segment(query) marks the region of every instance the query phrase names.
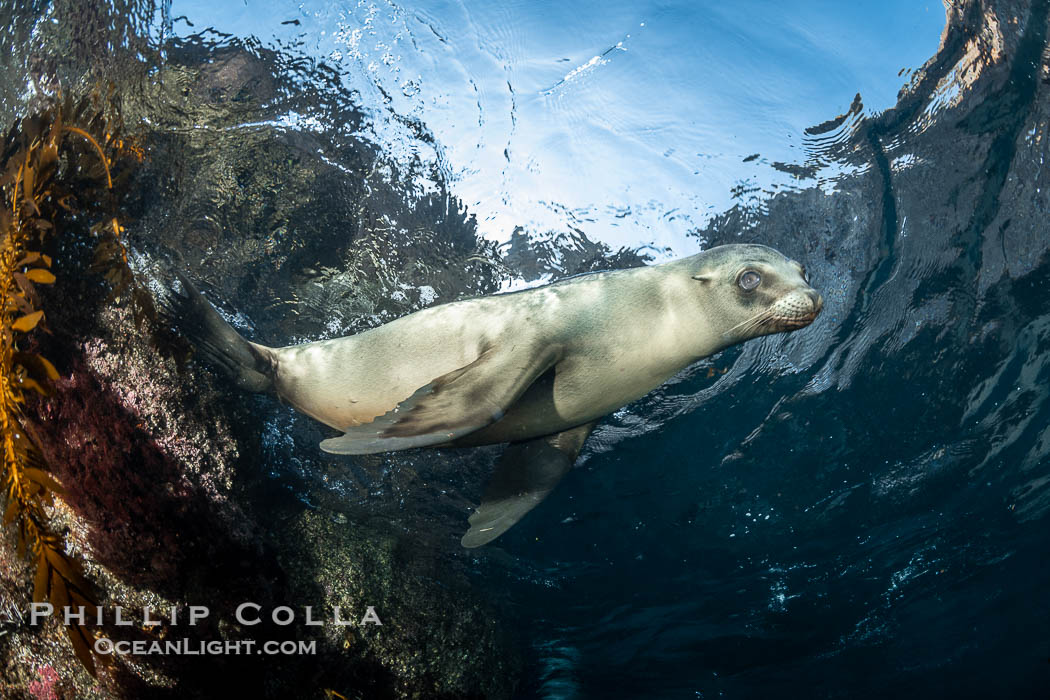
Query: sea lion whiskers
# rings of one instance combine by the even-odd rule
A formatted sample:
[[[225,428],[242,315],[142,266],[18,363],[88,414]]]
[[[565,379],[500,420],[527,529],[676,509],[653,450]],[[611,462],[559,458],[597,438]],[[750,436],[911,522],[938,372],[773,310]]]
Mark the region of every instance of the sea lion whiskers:
[[[729,337],[735,331],[739,329],[743,332],[747,333],[763,325],[775,317],[773,309],[766,309],[727,330],[723,333],[723,337]]]

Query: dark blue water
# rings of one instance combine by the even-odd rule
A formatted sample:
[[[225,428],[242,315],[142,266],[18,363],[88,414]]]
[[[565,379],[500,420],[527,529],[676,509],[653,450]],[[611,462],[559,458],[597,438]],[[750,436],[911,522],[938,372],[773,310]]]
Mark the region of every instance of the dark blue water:
[[[827,3],[309,3],[265,6],[178,2],[145,8],[123,31],[158,53],[144,62],[143,83],[209,64],[187,93],[208,106],[200,112],[146,87],[130,108],[178,158],[175,180],[138,239],[144,258],[180,249],[258,339],[290,343],[356,332],[433,303],[535,284],[576,272],[669,259],[728,242],[761,242],[805,263],[828,303],[817,323],[795,334],[763,338],[704,361],[599,425],[576,468],[542,505],[493,545],[467,555],[456,545],[493,453],[414,452],[383,463],[327,462],[311,448],[321,436],[315,425],[274,402],[253,404],[262,418],[260,470],[315,508],[318,491],[353,506],[358,515],[389,518],[451,560],[468,562],[474,586],[505,606],[504,625],[521,632],[528,662],[517,691],[521,698],[1041,698],[1050,696],[1050,232],[1048,0],[953,3],[897,3],[843,7]],[[257,203],[247,195],[252,172],[267,167],[290,201]],[[299,154],[276,162],[266,147],[276,141]],[[233,229],[258,245],[223,250]],[[223,170],[224,152],[258,164]],[[7,90],[4,107],[16,114],[25,94]]]
[[[800,338],[767,341],[713,362],[734,370],[716,383],[697,372],[636,411],[645,416],[656,403],[690,406],[656,413],[670,417],[659,428],[595,455],[534,516],[503,538],[506,550],[538,567],[540,583],[517,593],[521,614],[534,625],[539,663],[526,697],[1045,697],[1050,690],[1050,608],[1046,534],[1050,464],[1050,332],[1046,213],[1046,2],[1026,8],[998,78],[923,125],[939,75],[965,54],[967,37],[950,37],[923,86],[892,110],[860,122],[829,150],[868,171],[863,177],[843,177],[832,195],[773,199],[757,213],[733,212],[705,231],[712,243],[741,239],[768,242],[817,267],[814,285],[829,291],[837,305]],[[964,19],[987,32],[992,12]]]

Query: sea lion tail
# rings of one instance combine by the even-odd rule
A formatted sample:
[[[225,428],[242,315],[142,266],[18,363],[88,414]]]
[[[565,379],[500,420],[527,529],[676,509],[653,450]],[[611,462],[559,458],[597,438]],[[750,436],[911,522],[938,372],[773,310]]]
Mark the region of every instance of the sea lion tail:
[[[160,307],[178,332],[191,341],[198,355],[203,357],[209,364],[221,370],[237,383],[240,388],[255,392],[265,392],[273,389],[276,372],[276,358],[269,348],[250,342],[238,333],[218,312],[189,279],[176,271],[181,287],[181,293],[171,289],[161,300]]]

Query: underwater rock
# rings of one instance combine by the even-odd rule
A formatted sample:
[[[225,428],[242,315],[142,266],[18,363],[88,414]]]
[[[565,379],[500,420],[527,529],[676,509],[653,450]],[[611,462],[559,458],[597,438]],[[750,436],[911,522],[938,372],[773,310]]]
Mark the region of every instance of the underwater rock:
[[[950,7],[940,49],[914,77],[894,108],[855,123],[832,147],[810,155],[819,164],[837,163],[851,168],[836,178],[833,192],[816,187],[778,193],[754,208],[738,206],[718,216],[695,235],[708,244],[761,241],[804,261],[826,298],[825,319],[847,324],[808,343],[807,360],[826,359],[813,387],[820,389],[830,382],[848,385],[864,354],[876,348],[898,351],[915,338],[920,328],[963,318],[967,324],[1004,293],[995,286],[1025,277],[1044,261],[1050,246],[1042,220],[1048,204],[1047,177],[1041,165],[1050,155],[1046,68],[1038,61],[1047,39],[1047,18],[1044,3],[1019,4],[969,2]],[[852,319],[861,318],[868,330],[844,344],[837,341],[850,335]],[[783,343],[788,355],[796,351],[794,338]],[[906,142],[895,135],[903,129],[909,134]]]
[[[203,368],[180,360],[160,327],[136,318],[129,308],[107,304],[93,278],[82,272],[64,276],[45,300],[56,334],[47,340],[47,352],[62,372],[52,395],[38,405],[36,428],[44,453],[69,492],[53,513],[99,594],[108,621],[117,606],[138,616],[147,605],[154,610],[207,606],[211,619],[198,629],[166,624],[150,632],[104,625],[100,631],[112,639],[128,641],[185,638],[197,643],[212,640],[316,640],[320,646],[313,655],[272,660],[253,657],[135,657],[102,666],[96,683],[71,655],[64,632],[55,618],[33,627],[23,619],[6,623],[10,633],[0,639],[0,652],[11,688],[42,688],[57,668],[59,695],[82,697],[214,697],[216,693],[251,692],[265,697],[318,696],[329,686],[349,697],[365,688],[369,697],[510,697],[520,663],[519,653],[499,625],[500,614],[469,586],[456,561],[416,543],[420,539],[377,518],[348,521],[342,510],[306,509],[304,498],[327,504],[335,501],[302,484],[299,497],[288,498],[260,463],[285,458],[281,452],[261,457],[257,399],[246,399]],[[246,600],[267,607],[359,610],[372,604],[386,620],[381,631],[373,634],[329,626],[319,633],[302,625],[246,627],[236,619],[236,608]],[[28,611],[30,599],[23,583],[32,576],[7,533],[0,551],[0,582],[12,611]]]
[[[324,628],[324,643],[331,649],[346,651],[324,670],[324,684],[341,693],[347,684],[374,698],[510,698],[521,671],[521,660],[512,635],[501,623],[499,613],[446,561],[420,556],[418,544],[389,527],[373,522],[344,522],[321,511],[305,511],[285,527],[282,564],[291,574],[290,586],[295,600],[329,614],[338,607],[343,617],[356,620],[372,605],[383,624]]]
[[[198,364],[186,361],[186,350],[146,308],[133,309],[128,298],[112,303],[91,266],[91,246],[70,237],[58,240],[53,254],[58,281],[43,297],[53,335],[39,340],[61,375],[51,396],[36,405],[36,429],[46,456],[69,493],[50,513],[93,586],[107,621],[98,631],[115,641],[317,640],[316,654],[292,656],[120,656],[100,665],[97,682],[81,668],[57,619],[28,625],[30,567],[17,556],[9,531],[0,544],[0,583],[9,610],[0,643],[5,695],[79,697],[322,697],[327,687],[350,697],[408,697],[509,697],[518,675],[520,652],[501,628],[499,612],[465,581],[463,560],[415,543],[433,541],[364,514],[383,511],[366,507],[327,508],[338,500],[326,483],[328,473],[351,472],[359,467],[327,462],[316,449],[318,428],[271,400],[246,397]],[[233,127],[274,96],[277,68],[263,56],[230,49],[218,63],[194,64],[187,51],[151,86],[128,89],[125,113],[159,126],[136,137],[149,158],[134,175],[125,206],[132,265],[141,284],[157,289],[157,275],[175,264],[221,299],[251,298],[246,311],[271,338],[298,332],[315,337],[358,330],[437,301],[496,289],[496,248],[479,238],[471,220],[447,194],[408,197],[389,166],[370,182],[347,174],[317,154],[323,141],[307,131]],[[237,618],[237,607],[248,600],[267,609],[372,602],[386,622],[381,633],[348,644],[341,631],[277,625],[244,626]],[[185,609],[192,605],[209,608],[208,620],[194,627],[166,623],[152,629],[114,626],[111,619],[118,607],[139,618],[144,610]],[[357,142],[345,142],[338,159],[376,170],[374,154]],[[391,470],[391,499],[417,479],[412,467]],[[445,520],[465,511],[466,498],[446,502]],[[336,290],[344,279],[343,296],[316,296],[323,282]],[[344,519],[339,530],[323,526]]]

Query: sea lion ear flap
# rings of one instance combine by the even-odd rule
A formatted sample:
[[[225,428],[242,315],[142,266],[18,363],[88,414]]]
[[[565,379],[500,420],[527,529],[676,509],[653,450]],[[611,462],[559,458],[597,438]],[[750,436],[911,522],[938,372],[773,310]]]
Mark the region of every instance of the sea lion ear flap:
[[[705,283],[709,283],[715,279],[713,275],[705,273],[697,273],[699,274],[692,275],[692,279],[700,281]]]

